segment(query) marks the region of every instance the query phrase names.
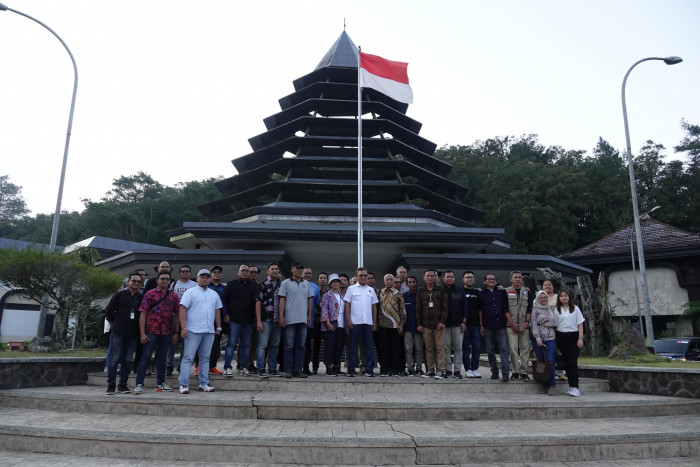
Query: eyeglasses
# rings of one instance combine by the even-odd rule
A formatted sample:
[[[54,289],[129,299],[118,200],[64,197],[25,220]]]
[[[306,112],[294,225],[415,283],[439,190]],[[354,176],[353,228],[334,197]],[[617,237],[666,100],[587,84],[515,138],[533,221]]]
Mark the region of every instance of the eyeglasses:
[[[139,284],[143,284],[143,281],[137,280],[130,280],[130,282],[139,283]]]

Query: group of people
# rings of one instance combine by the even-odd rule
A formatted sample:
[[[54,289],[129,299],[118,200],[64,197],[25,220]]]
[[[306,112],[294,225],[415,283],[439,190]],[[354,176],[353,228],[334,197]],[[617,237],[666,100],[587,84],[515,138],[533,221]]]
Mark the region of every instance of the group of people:
[[[583,316],[565,288],[556,293],[549,279],[537,293],[523,286],[521,272],[511,272],[509,288],[500,287],[493,273],[485,274],[482,288],[475,288],[475,273],[465,270],[458,286],[454,271],[443,271],[441,285],[437,270],[425,270],[422,288],[403,266],[383,277],[384,288],[375,288],[375,275],[360,267],[354,275],[318,273],[314,284],[311,269],[298,262],[291,265],[291,278],[282,279],[278,262],[267,264],[267,277],[259,283],[257,266],[239,265],[237,279],[222,284],[222,267],[199,270],[195,281],[190,280],[191,267],[181,266],[179,281],[170,281],[170,264],[165,260],[157,267],[157,277],[146,282],[143,269],[132,273],[104,310],[111,329],[107,394],[131,392],[127,385],[131,355],[139,342],[143,348],[136,358],[136,395],[141,393],[152,354],[156,349],[156,391],[171,391],[164,378],[174,370],[174,348],[183,340],[179,369],[180,393],[188,393],[192,361],[197,361],[198,391],[215,391],[209,384],[209,372],[232,378],[234,354],[238,356],[237,373],[242,376],[304,378],[319,371],[321,340],[323,340],[326,375],[354,377],[361,371],[364,376],[373,377],[377,359],[381,376],[414,376],[462,379],[462,365],[467,378],[481,378],[479,371],[481,339],[485,339],[492,379],[500,379],[496,351],[500,353],[501,380],[505,382],[516,379],[528,380],[528,359],[533,348],[538,360],[554,363],[557,347],[565,359],[570,396],[579,397],[577,362],[579,349],[583,346]],[[229,333],[222,373],[216,368],[220,352],[220,333]],[[540,392],[554,395],[556,380],[553,364],[550,380],[543,384]],[[346,372],[340,371],[343,351],[346,355]],[[122,364],[119,386],[115,385],[118,365]]]

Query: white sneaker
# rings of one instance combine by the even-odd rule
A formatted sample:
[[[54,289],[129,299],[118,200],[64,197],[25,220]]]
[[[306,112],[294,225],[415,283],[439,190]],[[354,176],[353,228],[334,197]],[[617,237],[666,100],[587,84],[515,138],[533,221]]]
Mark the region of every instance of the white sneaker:
[[[248,369],[247,368],[243,368],[245,369],[240,370],[240,374],[243,376],[250,376],[250,373]]]
[[[478,370],[473,370],[472,373],[474,378],[480,378],[482,377],[480,373],[479,374]]]
[[[198,387],[198,391],[203,392],[214,392],[215,390],[215,388],[208,385],[209,384],[201,385],[201,383]]]
[[[580,393],[579,389],[574,387],[575,388],[571,388],[571,392],[569,394],[570,396],[575,397],[580,397],[581,393]]]
[[[468,370],[466,373],[466,377],[469,378],[474,378],[474,376],[472,370]]]
[[[142,394],[143,390],[143,385],[141,384],[137,384],[134,389],[133,393],[136,395],[138,395]]]
[[[189,394],[189,390],[188,386],[184,386],[180,385],[179,390],[180,394]]]
[[[225,369],[223,374],[224,376],[229,378],[233,377],[233,374],[232,369]]]
[[[572,390],[575,388],[569,387],[566,392],[566,395],[572,395]]]

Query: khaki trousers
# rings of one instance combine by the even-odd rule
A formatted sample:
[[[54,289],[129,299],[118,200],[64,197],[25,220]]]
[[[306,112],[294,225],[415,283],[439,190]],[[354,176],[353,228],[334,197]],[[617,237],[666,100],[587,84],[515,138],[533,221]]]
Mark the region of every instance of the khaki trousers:
[[[531,346],[529,336],[529,332],[527,329],[523,332],[516,332],[511,328],[507,326],[507,331],[510,361],[510,367],[511,373],[528,374],[528,361],[531,349]]]
[[[426,357],[426,372],[437,371],[445,372],[445,363],[444,340],[445,329],[429,329],[424,327],[423,337],[425,345]],[[437,367],[436,364],[436,350],[437,352]]]

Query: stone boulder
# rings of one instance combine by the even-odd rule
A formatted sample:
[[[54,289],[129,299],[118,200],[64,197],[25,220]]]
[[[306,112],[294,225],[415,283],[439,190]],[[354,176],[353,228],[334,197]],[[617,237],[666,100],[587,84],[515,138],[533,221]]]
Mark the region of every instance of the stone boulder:
[[[648,353],[644,338],[630,323],[626,322],[621,330],[622,346],[634,352],[644,354]]]
[[[618,346],[614,346],[611,350],[610,354],[608,356],[609,359],[613,359],[618,358],[620,353],[620,349]]]
[[[48,353],[53,352],[55,347],[54,343],[50,337],[34,337],[28,347],[29,352],[42,353]]]

